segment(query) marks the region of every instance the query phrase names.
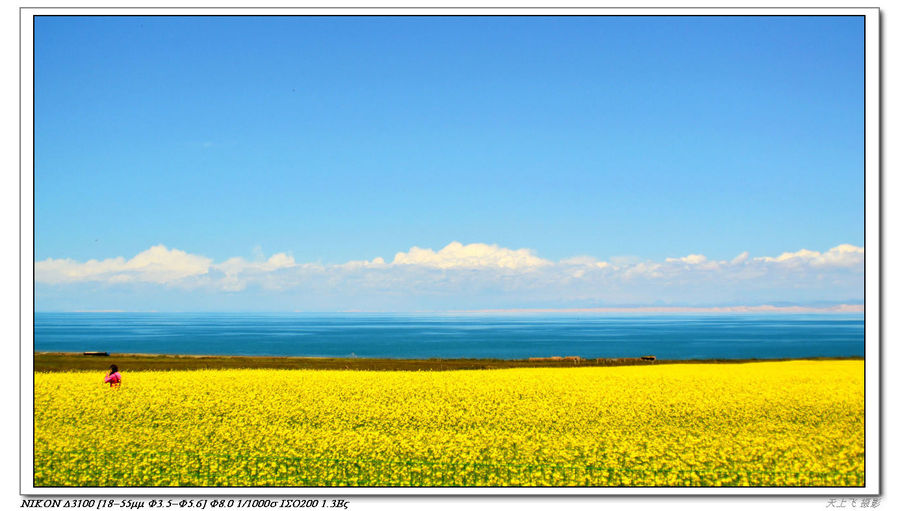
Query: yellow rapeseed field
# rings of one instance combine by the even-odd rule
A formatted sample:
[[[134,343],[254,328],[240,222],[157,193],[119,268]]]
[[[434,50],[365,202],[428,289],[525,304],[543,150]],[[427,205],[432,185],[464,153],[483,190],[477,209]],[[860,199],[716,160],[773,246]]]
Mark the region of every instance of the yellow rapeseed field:
[[[800,486],[864,485],[863,361],[851,360],[575,368],[537,368],[441,372],[390,372],[274,370],[219,370],[124,373],[123,388],[114,391],[101,384],[102,375],[91,373],[35,373],[34,476],[35,486],[356,486],[694,486],[701,485]]]

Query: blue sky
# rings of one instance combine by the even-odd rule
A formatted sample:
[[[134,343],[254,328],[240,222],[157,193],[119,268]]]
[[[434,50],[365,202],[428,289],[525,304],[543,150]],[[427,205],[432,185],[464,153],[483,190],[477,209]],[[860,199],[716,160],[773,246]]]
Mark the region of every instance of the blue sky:
[[[424,298],[403,292],[404,286],[433,289],[433,307],[580,304],[650,302],[692,303],[857,300],[862,299],[863,195],[863,19],[859,17],[522,17],[339,17],[183,17],[42,17],[35,23],[35,259],[38,265],[37,308],[160,308],[160,302],[198,308],[301,307],[315,285],[334,296],[327,308],[365,308],[375,302],[413,309]],[[807,270],[757,276],[720,297],[713,275],[707,287],[672,285],[614,287],[608,279],[575,289],[557,286],[562,276],[547,269],[577,256],[608,272],[701,254],[705,263],[731,261],[746,252],[744,265],[806,260]],[[287,257],[253,271],[283,271],[318,264],[332,281],[302,277],[288,291],[251,279],[210,288],[183,279],[210,278],[231,258],[259,265],[276,255]],[[435,275],[391,275],[391,285],[374,283],[366,295],[335,269],[350,261],[383,261],[388,267],[414,247],[430,249],[437,259],[412,258]],[[149,253],[136,263],[85,270],[86,261],[128,260]],[[508,282],[529,282],[534,296],[522,302]],[[463,276],[458,272],[490,267],[512,275]],[[241,279],[251,266],[232,266],[223,278]],[[525,267],[551,274],[543,280],[519,274]],[[451,290],[430,288],[438,282],[457,282]],[[454,240],[461,250],[440,251]]]

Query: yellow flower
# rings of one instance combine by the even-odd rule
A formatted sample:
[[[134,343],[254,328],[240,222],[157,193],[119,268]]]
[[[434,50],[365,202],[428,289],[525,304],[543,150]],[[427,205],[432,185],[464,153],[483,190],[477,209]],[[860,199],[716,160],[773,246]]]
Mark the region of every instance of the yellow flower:
[[[35,486],[223,485],[228,486],[606,486],[864,486],[863,361],[770,362],[739,364],[681,364],[634,367],[540,368],[444,372],[394,372],[270,370],[214,370],[129,373],[128,385],[114,392],[95,384],[96,375],[88,373],[35,373]]]

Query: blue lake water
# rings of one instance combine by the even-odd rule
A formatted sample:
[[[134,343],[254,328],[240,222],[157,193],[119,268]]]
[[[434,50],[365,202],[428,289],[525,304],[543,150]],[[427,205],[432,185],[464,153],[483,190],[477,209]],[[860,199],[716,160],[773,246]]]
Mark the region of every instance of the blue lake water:
[[[34,351],[193,354],[405,358],[487,358],[514,359],[551,356],[580,356],[586,358],[652,355],[666,359],[749,358],[787,358],[864,355],[864,323],[862,314],[819,315],[670,315],[560,315],[546,316],[345,314],[76,313],[36,313]]]

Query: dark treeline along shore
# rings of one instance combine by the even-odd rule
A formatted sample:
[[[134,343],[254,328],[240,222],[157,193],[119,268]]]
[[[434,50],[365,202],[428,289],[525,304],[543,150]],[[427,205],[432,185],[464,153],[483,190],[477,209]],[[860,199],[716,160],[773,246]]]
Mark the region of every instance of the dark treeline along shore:
[[[540,358],[512,360],[490,359],[418,359],[351,358],[272,357],[256,356],[196,356],[184,355],[112,354],[108,356],[86,356],[81,353],[40,353],[34,353],[34,372],[90,371],[102,372],[111,364],[115,364],[124,371],[200,370],[207,369],[297,369],[330,370],[395,371],[432,371],[498,369],[530,367],[599,367],[668,364],[728,363],[768,362],[788,359],[727,359],[687,360],[627,358],[610,358],[584,359],[576,357]],[[814,357],[807,360],[861,360],[863,357]]]

